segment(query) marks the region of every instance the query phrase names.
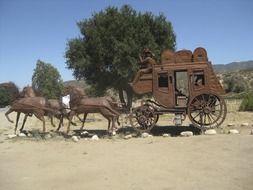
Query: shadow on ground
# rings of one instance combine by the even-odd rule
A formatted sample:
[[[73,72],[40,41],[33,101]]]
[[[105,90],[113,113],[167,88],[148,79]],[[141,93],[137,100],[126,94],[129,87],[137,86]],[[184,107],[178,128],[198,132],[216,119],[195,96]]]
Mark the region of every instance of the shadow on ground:
[[[201,130],[191,125],[189,126],[155,126],[150,132],[151,135],[156,136],[163,136],[163,134],[168,134],[171,136],[179,136],[181,132],[186,131],[192,131],[194,135],[199,135],[201,134]],[[94,135],[96,135],[103,138],[103,137],[107,137],[112,135],[108,134],[107,130],[101,129],[97,130],[85,130],[85,129],[82,131],[78,130],[74,130],[75,135],[78,135],[82,137],[90,137]],[[116,133],[120,136],[123,136],[131,134],[134,136],[139,136],[142,134],[134,129],[134,128],[127,126],[128,127],[123,127],[118,129]],[[84,131],[87,131],[89,133],[82,135]]]
[[[22,131],[26,136],[29,139],[36,140],[57,139],[61,140],[62,139],[69,139],[73,136],[78,136],[82,138],[90,138],[96,135],[100,138],[111,138],[113,134],[108,134],[108,131],[105,129],[85,129],[83,130],[73,130],[73,132],[72,133],[67,135],[66,133],[62,132],[51,131],[46,133],[43,133],[38,130],[26,131]],[[154,136],[163,136],[164,134],[168,134],[168,135],[173,137],[180,136],[180,133],[184,131],[192,131],[194,135],[197,135],[201,134],[201,130],[198,129],[191,125],[189,126],[156,126],[148,133]],[[140,137],[141,133],[137,131],[133,128],[129,126],[119,128],[116,133],[117,133],[117,137],[122,138],[123,138],[127,135],[132,135],[132,137]]]

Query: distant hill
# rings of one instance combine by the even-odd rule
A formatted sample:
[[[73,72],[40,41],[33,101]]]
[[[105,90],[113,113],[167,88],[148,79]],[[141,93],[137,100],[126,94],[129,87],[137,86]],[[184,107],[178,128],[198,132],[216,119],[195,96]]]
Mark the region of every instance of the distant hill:
[[[86,89],[88,86],[84,80],[70,80],[68,81],[64,81],[63,84],[65,86],[73,86],[80,87]]]
[[[251,60],[249,61],[234,62],[227,64],[221,64],[213,65],[214,71],[217,73],[234,72],[242,70],[253,70],[253,60]]]

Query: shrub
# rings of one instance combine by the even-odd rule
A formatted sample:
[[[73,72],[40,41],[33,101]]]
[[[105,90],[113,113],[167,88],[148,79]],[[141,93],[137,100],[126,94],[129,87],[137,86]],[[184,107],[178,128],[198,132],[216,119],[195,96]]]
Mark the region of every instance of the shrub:
[[[224,87],[226,92],[228,93],[232,92],[236,93],[240,93],[247,90],[248,86],[247,87],[247,82],[245,80],[242,76],[226,76],[224,79]]]
[[[239,111],[253,111],[253,92],[252,92],[250,93],[249,93],[244,97],[239,109]]]
[[[10,97],[8,92],[5,88],[1,87],[0,88],[0,108],[5,107],[10,104]]]

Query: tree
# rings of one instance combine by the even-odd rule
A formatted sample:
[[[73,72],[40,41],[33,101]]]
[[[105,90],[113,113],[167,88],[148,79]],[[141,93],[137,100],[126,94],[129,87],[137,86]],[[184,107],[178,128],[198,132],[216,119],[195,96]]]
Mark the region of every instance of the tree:
[[[123,102],[123,91],[126,91],[130,102],[132,95],[131,89],[128,83],[132,78],[138,69],[139,53],[145,48],[150,48],[157,56],[164,49],[169,49],[174,50],[176,45],[175,38],[176,38],[171,23],[167,21],[164,15],[154,16],[151,12],[139,13],[127,5],[124,5],[119,9],[115,7],[109,7],[104,10],[97,13],[93,14],[92,18],[77,22],[82,36],[69,40],[65,55],[67,60],[66,63],[68,68],[73,70],[74,76],[78,79],[85,79],[88,84],[93,86],[97,95],[103,95],[107,88],[113,88],[120,91],[119,92],[120,97]]]
[[[224,81],[224,86],[225,90],[227,93],[231,92],[238,93],[242,92],[248,89],[247,83],[243,77],[242,76],[232,75],[227,75],[229,76],[225,76]]]
[[[1,83],[0,86],[0,107],[5,107],[11,104],[18,98],[19,98],[19,90],[17,86],[14,82],[4,82],[6,83]]]
[[[32,85],[34,89],[39,91],[40,92],[42,96],[49,98],[59,98],[61,94],[63,87],[63,83],[60,75],[57,69],[50,64],[42,62],[43,61],[38,60],[32,77]]]
[[[10,96],[8,92],[5,88],[0,86],[0,108],[5,107],[8,105],[10,105]]]

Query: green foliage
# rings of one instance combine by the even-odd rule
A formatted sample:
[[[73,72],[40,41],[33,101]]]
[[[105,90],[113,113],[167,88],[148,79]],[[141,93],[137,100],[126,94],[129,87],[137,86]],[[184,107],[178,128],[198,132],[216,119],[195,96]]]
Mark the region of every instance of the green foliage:
[[[165,15],[154,16],[151,12],[139,13],[128,5],[124,5],[119,9],[115,7],[109,7],[104,10],[97,13],[93,14],[92,18],[77,22],[81,33],[80,37],[72,39],[68,42],[66,53],[65,55],[67,60],[66,64],[68,68],[73,70],[74,76],[78,79],[84,79],[88,84],[92,85],[91,93],[99,95],[103,94],[107,88],[122,89],[129,89],[128,82],[131,81],[138,68],[139,56],[140,53],[145,47],[150,49],[158,56],[163,49],[175,49],[176,41],[176,37],[170,22],[166,20]]]
[[[244,92],[238,93],[228,93],[225,95],[225,99],[232,99],[230,100],[238,99],[242,99],[246,96],[244,95],[247,95],[247,93],[245,90]]]
[[[43,96],[49,98],[59,98],[62,93],[63,87],[63,82],[59,73],[57,69],[52,66],[51,64],[45,63],[39,60],[38,59],[32,78],[32,85],[34,89],[38,90],[41,94]]]
[[[253,111],[253,92],[252,92],[250,93],[249,93],[244,97],[239,109],[239,111]]]
[[[7,90],[5,88],[1,87],[0,88],[0,107],[3,108],[1,107],[5,107],[9,105],[10,105],[10,103],[11,99],[9,94]]]
[[[226,75],[224,79],[224,87],[226,92],[228,93],[232,92],[239,93],[246,91],[248,89],[247,82],[242,76],[230,75]]]

